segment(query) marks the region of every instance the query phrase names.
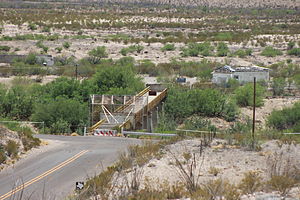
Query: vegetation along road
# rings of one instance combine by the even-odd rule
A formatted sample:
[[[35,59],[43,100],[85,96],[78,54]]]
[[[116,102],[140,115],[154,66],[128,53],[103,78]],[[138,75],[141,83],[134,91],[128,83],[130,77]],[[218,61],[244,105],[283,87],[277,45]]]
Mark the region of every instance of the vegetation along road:
[[[29,199],[33,200],[48,199],[62,199],[70,194],[75,188],[77,182],[83,181],[87,178],[99,173],[104,168],[112,164],[118,158],[118,153],[124,150],[127,146],[138,143],[140,142],[135,139],[130,139],[106,137],[76,137],[66,136],[44,135],[37,135],[41,139],[45,139],[51,143],[55,143],[53,148],[49,148],[45,150],[28,156],[23,160],[17,162],[14,166],[1,171],[0,176],[0,200],[9,199]]]

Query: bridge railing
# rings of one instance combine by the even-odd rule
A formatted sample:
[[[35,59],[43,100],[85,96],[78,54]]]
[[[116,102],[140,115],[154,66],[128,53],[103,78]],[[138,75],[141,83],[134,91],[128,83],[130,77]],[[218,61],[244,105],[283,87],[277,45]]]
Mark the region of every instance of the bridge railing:
[[[121,112],[123,111],[133,103],[134,103],[134,98],[130,100],[123,105],[119,107],[114,111],[116,112]],[[102,124],[106,122],[106,119],[102,119],[96,123],[92,126],[90,127],[89,131],[91,132],[95,130],[97,128]],[[150,91],[150,87],[147,87],[144,89],[136,95],[134,96],[137,97],[141,97]]]

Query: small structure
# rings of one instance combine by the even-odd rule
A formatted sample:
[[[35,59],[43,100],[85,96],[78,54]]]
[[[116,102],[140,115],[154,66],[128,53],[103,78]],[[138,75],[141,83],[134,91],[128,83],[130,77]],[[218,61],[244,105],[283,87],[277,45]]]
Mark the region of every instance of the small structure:
[[[215,69],[212,74],[213,74],[212,82],[215,84],[222,84],[226,83],[231,79],[235,79],[242,83],[252,82],[255,76],[257,81],[269,81],[269,73],[270,69],[262,67],[257,66],[239,67],[234,68],[228,65],[225,65],[225,66]]]
[[[9,55],[3,54],[5,55],[0,55],[0,63],[8,63],[10,64],[17,60],[25,60],[27,56],[28,55]],[[54,58],[50,55],[36,55],[36,60],[38,64],[43,64],[45,66],[53,66],[54,64]]]

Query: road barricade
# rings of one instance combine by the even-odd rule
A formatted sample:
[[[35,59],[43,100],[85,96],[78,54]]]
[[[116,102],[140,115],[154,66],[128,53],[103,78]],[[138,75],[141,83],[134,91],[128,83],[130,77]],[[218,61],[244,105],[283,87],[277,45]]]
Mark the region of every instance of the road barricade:
[[[115,136],[113,137],[117,136],[117,131],[115,130],[101,129],[97,129],[94,131],[94,135],[97,136]]]

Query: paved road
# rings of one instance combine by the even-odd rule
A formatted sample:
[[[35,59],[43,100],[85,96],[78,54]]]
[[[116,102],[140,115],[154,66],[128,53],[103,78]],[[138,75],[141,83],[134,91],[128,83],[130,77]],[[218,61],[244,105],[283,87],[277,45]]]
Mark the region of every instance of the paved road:
[[[46,135],[38,135],[37,137],[57,143],[53,148],[49,147],[39,153],[34,153],[26,158],[18,162],[12,167],[6,169],[0,172],[0,200],[17,200],[21,199],[40,200],[56,199],[57,200],[63,199],[74,191],[75,187],[75,182],[80,181],[85,181],[85,179],[99,173],[103,168],[112,164],[117,158],[120,151],[125,151],[127,146],[140,143],[140,141],[135,139],[108,137],[96,137],[94,136],[82,137],[60,136]]]

